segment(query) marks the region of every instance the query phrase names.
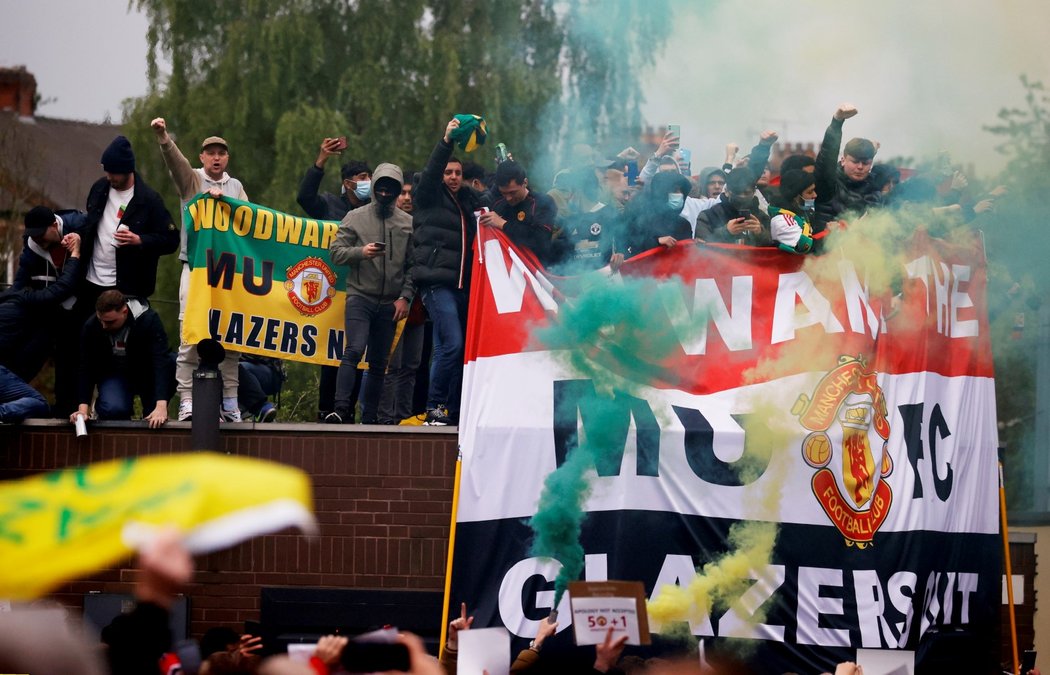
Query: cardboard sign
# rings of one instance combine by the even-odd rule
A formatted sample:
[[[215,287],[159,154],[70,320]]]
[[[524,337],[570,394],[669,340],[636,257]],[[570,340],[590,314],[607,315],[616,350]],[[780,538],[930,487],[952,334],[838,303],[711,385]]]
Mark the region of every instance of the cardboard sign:
[[[644,585],[640,582],[607,581],[603,582],[574,582],[569,585],[569,592],[576,645],[602,644],[611,628],[614,640],[624,635],[628,636],[627,645],[647,645],[651,643],[646,609]]]

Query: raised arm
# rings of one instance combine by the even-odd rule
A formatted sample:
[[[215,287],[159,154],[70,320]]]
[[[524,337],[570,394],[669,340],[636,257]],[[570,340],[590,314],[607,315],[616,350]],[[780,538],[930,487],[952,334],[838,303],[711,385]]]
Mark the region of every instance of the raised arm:
[[[162,116],[152,120],[151,125],[160,146],[163,160],[170,174],[177,189],[180,200],[184,201],[194,196],[198,192],[199,184],[196,175],[189,162],[169,135],[166,126],[166,121]]]
[[[843,122],[859,113],[857,108],[851,104],[845,103],[838,107],[831,122],[827,128],[816,159],[814,175],[818,201],[826,201],[831,199],[834,193],[837,164],[841,146]]]
[[[341,154],[336,148],[339,144],[339,140],[334,138],[324,138],[321,144],[318,156],[314,163],[309,167],[301,180],[297,197],[297,202],[311,217],[321,219],[326,218],[327,212],[325,203],[318,193],[324,174],[324,165],[330,157]]]

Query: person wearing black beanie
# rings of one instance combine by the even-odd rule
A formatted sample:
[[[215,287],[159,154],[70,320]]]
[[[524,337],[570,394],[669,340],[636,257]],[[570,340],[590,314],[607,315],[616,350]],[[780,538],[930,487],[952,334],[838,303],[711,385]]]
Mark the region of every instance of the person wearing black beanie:
[[[133,174],[135,170],[135,159],[130,142],[126,137],[121,135],[114,139],[102,154],[101,161],[104,171],[108,174]]]
[[[804,254],[813,252],[815,240],[820,238],[824,233],[814,234],[809,220],[816,194],[814,174],[801,169],[794,169],[782,174],[778,194],[769,209],[771,236],[780,249],[791,253]]]
[[[135,170],[135,159],[131,144],[125,136],[117,136],[103,152],[100,160],[106,176],[93,185],[88,195],[84,258],[86,263],[85,294],[78,293],[78,305],[84,304],[80,312],[85,318],[94,312],[94,301],[102,291],[115,287],[129,297],[144,300],[154,293],[159,256],[175,252],[179,245],[179,231],[160,196],[146,184]]]
[[[88,195],[82,245],[86,274],[77,293],[77,301],[74,311],[82,323],[95,313],[95,301],[104,290],[117,289],[130,299],[129,305],[144,311],[148,306],[148,299],[155,289],[159,256],[176,252],[179,247],[179,230],[158,193],[148,186],[135,169],[135,158],[131,144],[125,136],[117,136],[103,152],[100,161],[105,175],[93,184]],[[55,410],[57,414],[68,414],[73,411]]]
[[[782,207],[801,211],[807,208],[806,201],[815,198],[811,195],[806,195],[815,184],[813,173],[800,169],[794,169],[784,173],[781,177],[779,195],[776,203]]]

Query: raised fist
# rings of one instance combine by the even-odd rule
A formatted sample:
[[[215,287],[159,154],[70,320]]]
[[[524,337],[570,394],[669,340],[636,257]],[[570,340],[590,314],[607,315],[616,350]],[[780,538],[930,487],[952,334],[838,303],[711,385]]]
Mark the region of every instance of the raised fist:
[[[451,135],[453,131],[459,128],[460,124],[459,119],[452,118],[447,125],[444,136],[444,141],[447,143],[451,142]]]
[[[848,103],[844,103],[839,106],[834,115],[835,120],[846,120],[858,114],[858,109],[852,104]]]
[[[166,120],[162,117],[158,117],[152,120],[151,125],[159,142],[163,144],[168,140],[168,133],[166,127]]]

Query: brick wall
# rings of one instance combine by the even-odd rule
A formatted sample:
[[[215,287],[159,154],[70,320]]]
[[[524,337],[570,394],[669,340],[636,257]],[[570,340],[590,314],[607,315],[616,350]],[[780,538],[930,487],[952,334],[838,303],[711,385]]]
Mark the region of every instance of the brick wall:
[[[36,103],[35,99],[37,83],[34,76],[26,70],[25,66],[18,66],[13,68],[0,68],[0,111],[13,111],[23,117],[32,117],[35,111]]]
[[[1025,650],[1034,648],[1037,635],[1036,627],[1037,605],[1036,583],[1037,577],[1037,556],[1035,547],[1036,537],[1029,533],[1023,533],[1010,529],[1010,540],[1011,572],[1015,579],[1021,578],[1021,584],[1014,587],[1015,618],[1018,651],[1021,656]],[[1005,600],[1007,591],[1004,583],[1002,593],[1004,601],[1000,609],[1001,663],[1012,663],[1011,634],[1010,630],[1009,607]],[[1004,562],[1004,580],[1005,582],[1005,560]]]
[[[315,541],[291,532],[263,536],[221,552],[198,558],[194,585],[189,589],[191,632],[198,636],[214,625],[236,625],[259,618],[259,589],[263,586],[315,586],[353,588],[439,590],[443,589],[457,444],[457,434],[437,428],[329,427],[314,425],[243,425],[224,427],[221,438],[225,452],[279,462],[304,469],[313,480],[316,513],[322,532]],[[150,432],[138,423],[113,423],[93,427],[87,439],[77,441],[69,424],[38,423],[0,429],[0,479],[10,479],[41,471],[125,457],[190,451],[189,423],[171,423],[162,430]],[[52,597],[74,609],[83,609],[83,595],[90,592],[129,593],[135,573],[129,562],[62,586]]]

